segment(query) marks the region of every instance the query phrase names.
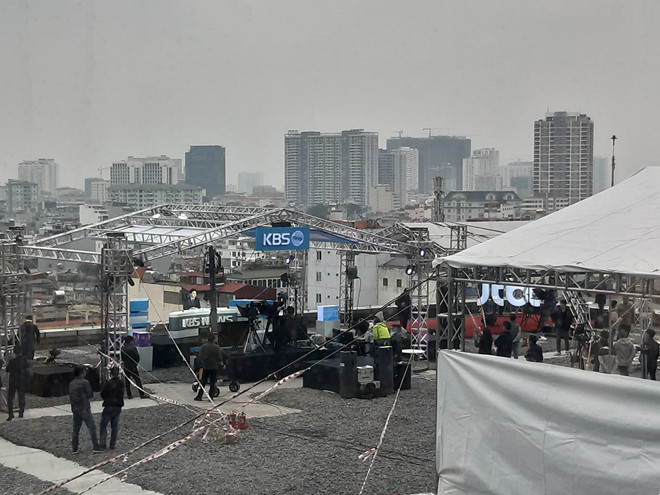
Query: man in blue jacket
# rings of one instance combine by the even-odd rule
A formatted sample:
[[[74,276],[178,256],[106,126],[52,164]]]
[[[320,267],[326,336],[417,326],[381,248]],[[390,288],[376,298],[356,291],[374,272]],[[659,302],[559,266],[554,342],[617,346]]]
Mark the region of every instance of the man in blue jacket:
[[[102,452],[97,439],[94,420],[91,411],[90,400],[93,396],[93,392],[89,383],[84,377],[84,367],[75,367],[74,378],[69,385],[69,395],[73,417],[72,448],[74,454],[78,454],[79,442],[79,433],[82,423],[84,422],[89,431],[93,446],[93,453]]]

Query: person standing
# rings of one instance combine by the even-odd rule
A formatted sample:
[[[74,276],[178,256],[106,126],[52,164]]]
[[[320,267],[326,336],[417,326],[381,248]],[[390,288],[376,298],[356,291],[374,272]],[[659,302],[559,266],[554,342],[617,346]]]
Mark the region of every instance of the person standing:
[[[512,348],[512,342],[513,338],[511,332],[511,325],[510,321],[505,321],[503,324],[504,330],[502,334],[495,340],[496,354],[497,356],[511,358]]]
[[[75,367],[74,378],[69,385],[69,394],[73,418],[72,449],[74,454],[78,454],[79,444],[79,432],[83,422],[89,431],[93,446],[93,453],[102,452],[98,442],[93,416],[91,412],[90,400],[93,396],[93,392],[89,383],[84,377],[84,367]]]
[[[643,337],[642,350],[645,355],[646,361],[646,367],[650,380],[656,380],[656,375],[659,353],[660,355],[660,345],[655,340],[655,330],[648,328]]]
[[[635,314],[633,305],[631,304],[630,299],[626,296],[624,296],[621,304],[618,311],[618,314],[621,319],[620,327],[626,328],[629,333],[631,329],[633,324]]]
[[[541,347],[537,344],[538,338],[536,335],[531,335],[529,339],[530,343],[529,347],[525,356],[525,360],[532,362],[536,362],[543,363],[543,352]]]
[[[22,353],[22,349],[20,344],[16,344],[13,349],[14,357],[7,363],[6,370],[9,374],[8,379],[7,404],[8,416],[7,421],[11,421],[14,417],[13,410],[13,403],[14,397],[18,392],[19,418],[23,418],[25,407],[25,392],[28,376],[28,360]]]
[[[197,291],[193,289],[193,290],[190,291],[189,295],[184,302],[184,310],[195,308],[199,309],[201,307],[199,299],[197,297]]]
[[[616,359],[616,364],[620,374],[624,376],[629,376],[629,370],[635,355],[636,355],[636,350],[632,341],[628,336],[628,330],[622,327],[620,327],[619,334],[620,338],[613,344],[613,349]]]
[[[119,377],[119,367],[113,367],[110,371],[111,378],[106,383],[100,392],[103,399],[103,409],[100,426],[100,446],[103,451],[106,447],[107,432],[106,434],[107,425],[110,424],[111,428],[110,449],[114,449],[116,444],[118,434],[119,420],[121,410],[124,405],[123,395],[124,393],[124,386]]]
[[[138,367],[140,360],[140,356],[132,336],[126,336],[124,339],[124,344],[121,349],[121,355],[125,378],[127,399],[132,399],[131,383],[130,380],[134,382],[138,389],[140,398],[146,398],[147,396],[144,392],[139,374]]]
[[[209,393],[213,397],[213,392],[216,387],[217,378],[219,370],[225,368],[223,352],[221,348],[214,342],[215,338],[213,333],[209,332],[207,339],[208,341],[201,348],[198,356],[202,364],[203,372],[202,374],[201,385],[198,390],[198,394],[193,400],[201,402],[206,384],[210,383]]]
[[[570,347],[570,329],[573,322],[573,316],[571,311],[567,306],[566,299],[561,299],[559,305],[552,314],[552,319],[555,327],[556,347],[556,355],[561,355],[561,341],[565,341],[565,349],[568,354]]]
[[[484,326],[484,328],[476,343],[478,350],[478,354],[484,354],[491,355],[492,353],[493,339],[491,331],[488,326]]]
[[[34,359],[35,347],[35,342],[40,343],[40,333],[36,324],[34,324],[32,316],[26,316],[24,322],[19,329],[19,335],[21,346],[23,350],[23,355],[30,361]]]
[[[510,320],[512,340],[512,354],[514,359],[519,359],[519,348],[521,337],[521,328],[516,322],[516,316],[513,312],[510,316]]]
[[[410,292],[409,288],[405,288],[403,292],[397,299],[395,303],[397,307],[397,311],[401,326],[407,332],[408,321],[409,322],[411,314],[411,299]]]

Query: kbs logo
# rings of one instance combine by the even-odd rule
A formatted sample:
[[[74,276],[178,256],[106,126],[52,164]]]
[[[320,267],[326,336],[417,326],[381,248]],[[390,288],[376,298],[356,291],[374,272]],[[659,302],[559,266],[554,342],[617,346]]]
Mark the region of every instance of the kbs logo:
[[[259,251],[276,250],[303,250],[309,248],[309,227],[283,227],[281,228],[257,228],[255,235],[255,250]]]

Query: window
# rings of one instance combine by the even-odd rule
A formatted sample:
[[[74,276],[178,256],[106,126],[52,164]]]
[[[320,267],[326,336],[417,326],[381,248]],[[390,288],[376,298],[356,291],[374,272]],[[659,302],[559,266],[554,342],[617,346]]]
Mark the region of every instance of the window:
[[[317,282],[321,282],[322,280],[322,273],[320,272],[316,272],[316,280]]]
[[[397,288],[401,288],[402,286],[402,281],[401,279],[397,279],[396,282],[396,286]]]
[[[320,250],[316,252],[316,257],[317,261],[321,261],[322,259],[322,253]]]
[[[322,295],[317,293],[316,296],[316,303],[319,304],[322,302]]]
[[[388,278],[383,278],[383,287],[388,287]]]

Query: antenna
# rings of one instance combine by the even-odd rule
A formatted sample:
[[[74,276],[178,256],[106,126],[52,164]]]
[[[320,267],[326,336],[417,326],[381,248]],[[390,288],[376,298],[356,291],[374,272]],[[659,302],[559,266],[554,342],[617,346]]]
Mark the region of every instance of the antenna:
[[[612,149],[611,170],[611,184],[612,188],[614,186],[615,174],[615,142],[617,139],[616,135],[612,135],[611,139],[612,141]]]
[[[428,135],[429,139],[431,137],[432,129],[433,128],[423,128],[424,131],[428,131]]]
[[[398,138],[401,139],[403,132],[403,130],[399,130],[397,131],[393,131],[394,134],[398,134]]]

